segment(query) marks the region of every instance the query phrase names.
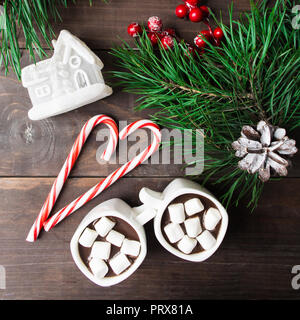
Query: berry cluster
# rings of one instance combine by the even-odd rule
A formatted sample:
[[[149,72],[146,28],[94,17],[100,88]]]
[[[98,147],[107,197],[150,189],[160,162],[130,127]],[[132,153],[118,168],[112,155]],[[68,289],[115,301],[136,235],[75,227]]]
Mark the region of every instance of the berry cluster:
[[[153,46],[157,45],[159,39],[161,43],[161,44],[164,49],[172,49],[174,45],[174,40],[176,37],[175,30],[170,28],[163,30],[163,26],[162,21],[159,17],[155,16],[153,16],[148,19],[147,25],[149,30],[146,30],[148,36]],[[128,34],[133,37],[136,37],[142,33],[142,29],[140,25],[138,23],[134,22],[129,25],[127,29]]]
[[[209,22],[209,10],[207,6],[202,6],[198,7],[199,3],[199,0],[184,0],[185,4],[178,5],[175,12],[178,18],[189,17],[190,21],[194,22],[198,22],[202,21],[208,26],[208,30],[203,30],[195,37],[194,42],[197,47],[203,51],[207,44],[209,42],[218,46],[219,46],[222,39],[224,35],[222,29],[218,27],[214,30],[210,27]]]
[[[205,19],[209,16],[209,10],[207,6],[202,6],[198,7],[199,3],[199,0],[184,0],[185,4],[181,4],[176,7],[175,13],[177,17],[182,18],[188,17],[192,22],[199,22]]]
[[[149,18],[147,23],[148,29],[146,29],[147,35],[153,46],[155,46],[158,44],[158,40],[160,40],[161,45],[164,49],[168,50],[173,48],[175,39],[180,40],[176,35],[175,30],[171,28],[163,29],[163,24],[161,19],[157,16],[153,16]],[[224,35],[222,30],[219,26],[213,30],[210,26],[208,20],[205,20],[204,23],[208,26],[208,30],[203,30],[195,37],[194,42],[200,53],[202,53],[207,44],[206,40],[207,41],[217,46],[219,46],[222,39]],[[127,29],[128,34],[133,37],[139,36],[142,32],[142,28],[138,23],[134,22],[129,25]],[[197,49],[187,43],[188,50],[187,55],[191,54],[195,55]],[[187,0],[191,2],[191,0]]]
[[[224,36],[223,30],[219,27],[218,27],[213,30],[211,28],[209,24],[207,22],[207,25],[209,29],[200,31],[200,33],[194,38],[194,42],[195,44],[198,48],[203,50],[207,45],[207,41],[218,46],[220,45],[221,41]]]

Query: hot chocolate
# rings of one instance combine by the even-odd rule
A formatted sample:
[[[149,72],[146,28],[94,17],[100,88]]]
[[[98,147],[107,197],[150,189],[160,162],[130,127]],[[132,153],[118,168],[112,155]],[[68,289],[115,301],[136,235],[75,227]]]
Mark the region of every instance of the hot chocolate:
[[[174,199],[168,206],[163,214],[161,222],[161,228],[163,236],[165,239],[171,246],[185,254],[196,254],[213,248],[216,242],[222,222],[222,218],[221,214],[213,202],[207,198],[196,194],[184,194]]]
[[[105,216],[92,222],[85,228],[80,237],[78,243],[79,253],[82,260],[88,269],[98,278],[111,277],[118,276],[130,268],[139,255],[141,246],[139,236],[132,226],[121,218],[110,216]]]

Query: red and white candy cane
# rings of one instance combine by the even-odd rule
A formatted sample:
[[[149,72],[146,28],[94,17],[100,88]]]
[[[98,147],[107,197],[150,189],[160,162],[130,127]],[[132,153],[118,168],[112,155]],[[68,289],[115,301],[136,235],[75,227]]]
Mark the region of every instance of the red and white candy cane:
[[[58,175],[44,204],[28,235],[26,240],[32,242],[36,240],[56,201],[62,189],[64,184],[68,177],[70,172],[80,153],[83,146],[92,130],[98,125],[102,123],[107,125],[110,130],[110,136],[107,147],[101,156],[102,159],[106,161],[110,159],[116,148],[118,140],[118,128],[114,120],[109,117],[105,115],[97,115],[92,118],[88,121],[85,124],[77,138],[61,170]]]
[[[129,125],[122,130],[119,135],[121,140],[125,139],[129,135],[135,131],[140,128],[148,128],[153,132],[154,138],[151,144],[143,151],[138,155],[116,170],[85,193],[80,196],[55,214],[45,222],[44,227],[45,230],[48,231],[78,209],[101,193],[104,190],[110,186],[119,179],[131,171],[139,165],[150,157],[158,148],[160,144],[161,140],[161,135],[160,130],[158,126],[152,122],[148,120],[139,120]]]

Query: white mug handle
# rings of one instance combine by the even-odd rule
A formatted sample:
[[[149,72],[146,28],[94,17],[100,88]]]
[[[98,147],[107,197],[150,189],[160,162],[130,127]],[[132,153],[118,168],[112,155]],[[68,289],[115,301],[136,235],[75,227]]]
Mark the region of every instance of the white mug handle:
[[[135,216],[135,220],[140,224],[143,226],[144,225],[155,217],[157,213],[157,210],[153,208],[147,207],[145,204],[141,205],[142,206],[132,208],[133,212]]]
[[[141,189],[139,195],[140,201],[147,206],[147,207],[156,209],[156,210],[162,205],[163,201],[164,198],[163,193],[154,191],[148,188],[145,188],[145,187]]]
[[[140,201],[144,204],[140,206],[133,208],[133,211],[136,216],[135,219],[142,225],[146,224],[147,222],[151,220],[155,217],[157,213],[157,209],[159,208],[162,203],[163,199],[163,194],[152,190],[148,188],[142,188],[140,191],[139,195]]]

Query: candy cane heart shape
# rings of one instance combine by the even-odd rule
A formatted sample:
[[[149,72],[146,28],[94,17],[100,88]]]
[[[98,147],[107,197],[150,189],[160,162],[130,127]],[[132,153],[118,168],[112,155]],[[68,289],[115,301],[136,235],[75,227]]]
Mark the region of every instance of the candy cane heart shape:
[[[108,161],[115,150],[117,145],[118,139],[118,129],[115,121],[111,118],[105,115],[97,115],[92,118],[86,122],[72,147],[72,148],[63,166],[58,175],[44,204],[27,237],[26,241],[32,242],[36,240],[56,201],[62,189],[64,184],[68,177],[82,149],[83,146],[92,130],[98,125],[102,123],[107,125],[110,131],[110,135],[108,143],[106,148],[101,156],[102,160]]]
[[[143,162],[147,160],[158,148],[160,144],[161,140],[161,134],[160,130],[158,126],[152,122],[148,120],[139,120],[129,125],[123,129],[120,133],[120,139],[125,139],[129,135],[138,129],[142,128],[149,129],[152,131],[154,137],[151,143],[148,147],[135,157],[131,160],[126,163],[116,170],[85,193],[80,196],[55,214],[44,223],[44,229],[48,231],[78,209],[101,193],[102,191],[106,189],[119,179],[131,171]]]

